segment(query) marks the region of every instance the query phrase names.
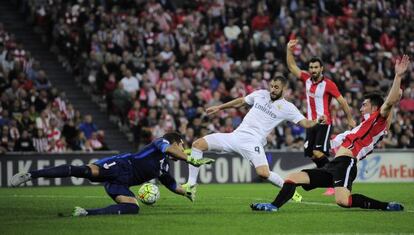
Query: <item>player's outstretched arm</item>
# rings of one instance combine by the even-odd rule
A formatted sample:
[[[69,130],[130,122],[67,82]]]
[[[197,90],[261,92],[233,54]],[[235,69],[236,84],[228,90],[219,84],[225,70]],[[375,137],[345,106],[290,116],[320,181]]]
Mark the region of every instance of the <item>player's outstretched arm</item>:
[[[177,159],[185,161],[187,161],[187,156],[180,148],[177,144],[172,144],[166,149],[166,153]]]
[[[297,78],[299,78],[301,74],[301,69],[297,66],[293,53],[294,47],[297,45],[298,41],[298,40],[294,39],[296,40],[290,40],[287,45],[287,56],[286,61],[287,59],[287,65],[290,72],[294,74]]]
[[[230,108],[238,108],[242,106],[246,103],[244,99],[244,97],[241,97],[220,105],[210,107],[206,109],[207,115],[212,115],[222,110]]]
[[[187,197],[189,200],[194,201],[196,193],[196,185],[190,186],[189,185],[185,186],[178,184],[177,183],[175,179],[169,174],[169,173],[165,172],[159,177],[158,176],[159,181],[171,191],[171,192]]]
[[[195,199],[196,193],[196,189],[197,185],[189,186],[191,185],[178,185],[177,184],[176,193],[184,196],[189,199],[189,200],[193,202]]]
[[[388,117],[392,107],[398,102],[401,96],[400,97],[400,92],[401,80],[403,79],[404,75],[406,72],[410,63],[410,59],[408,55],[403,55],[402,59],[397,59],[395,65],[395,75],[393,83],[388,95],[384,103],[381,107],[380,114],[384,117]]]
[[[306,119],[302,119],[302,120],[298,122],[299,125],[303,127],[309,129],[307,128],[311,128],[318,124],[325,124],[326,122],[326,116],[322,116],[316,121]]]
[[[210,158],[207,158],[195,159],[189,156],[187,156],[182,149],[175,144],[171,144],[166,150],[166,153],[172,156],[177,159],[185,161],[189,164],[198,167],[202,165],[209,164],[213,163],[215,160]]]
[[[347,102],[343,97],[342,95],[337,98],[336,98],[338,102],[341,106],[347,116],[347,119],[349,127],[354,128],[356,125],[355,119],[354,121],[351,111],[351,110]]]

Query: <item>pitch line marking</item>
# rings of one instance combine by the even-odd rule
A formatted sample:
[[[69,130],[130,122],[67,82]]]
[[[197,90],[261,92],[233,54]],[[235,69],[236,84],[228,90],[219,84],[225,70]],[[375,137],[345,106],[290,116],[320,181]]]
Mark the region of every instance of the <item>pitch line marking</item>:
[[[30,195],[24,194],[20,195],[16,194],[11,194],[13,195],[0,195],[0,198],[58,198],[56,199],[63,198],[85,198],[100,199],[104,199],[109,198],[106,196],[99,196],[87,195],[83,196],[65,195],[44,195],[40,194],[36,195]],[[332,203],[315,202],[309,201],[303,201],[299,203],[295,202],[289,202],[292,203],[298,204],[313,205],[324,206],[337,207],[337,205]],[[235,197],[225,197],[223,198],[230,199],[234,199],[238,200],[245,199],[247,198]],[[252,200],[257,201],[268,201],[268,199],[260,198],[255,198]],[[414,210],[404,210],[404,212],[413,213],[414,213]]]

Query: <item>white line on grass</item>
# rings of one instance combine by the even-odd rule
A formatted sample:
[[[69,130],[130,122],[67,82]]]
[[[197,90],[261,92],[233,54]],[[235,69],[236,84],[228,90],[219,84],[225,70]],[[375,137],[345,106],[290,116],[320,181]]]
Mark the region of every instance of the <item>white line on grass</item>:
[[[0,198],[96,198],[102,199],[109,198],[106,196],[96,196],[88,195],[84,196],[64,195],[40,195],[42,194],[36,195],[30,195],[24,194],[20,195],[16,194],[11,194],[13,195],[0,195]],[[324,206],[337,207],[337,205],[332,203],[315,202],[307,201],[303,201],[299,203],[295,202],[291,202],[294,203],[300,204],[311,205]],[[246,198],[234,197],[225,197],[224,198],[228,199],[232,199],[239,200],[244,199]],[[268,199],[259,198],[255,198],[252,200],[257,201],[268,201]],[[414,213],[414,210],[406,210],[403,212]]]

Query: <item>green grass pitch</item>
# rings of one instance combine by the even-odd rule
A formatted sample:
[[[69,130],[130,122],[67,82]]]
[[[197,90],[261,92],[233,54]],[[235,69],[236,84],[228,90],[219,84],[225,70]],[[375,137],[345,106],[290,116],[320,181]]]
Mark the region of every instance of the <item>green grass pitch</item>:
[[[288,202],[279,212],[274,213],[258,212],[252,212],[248,205],[252,202],[271,201],[278,190],[269,184],[223,184],[199,185],[196,203],[191,203],[188,199],[168,192],[165,187],[161,187],[161,198],[154,206],[141,205],[140,215],[130,216],[101,216],[77,218],[69,217],[57,217],[58,212],[69,213],[74,206],[80,206],[88,208],[103,207],[112,203],[111,199],[106,196],[103,187],[96,186],[88,187],[67,187],[7,188],[0,189],[0,234],[59,234],[90,234],[207,234],[211,235],[222,234],[242,234],[333,233],[350,234],[381,233],[386,234],[395,233],[414,233],[414,183],[376,184],[355,184],[353,191],[385,201],[397,201],[404,204],[406,210],[402,212],[389,212],[355,209],[344,209],[335,205],[333,197],[322,196],[323,189],[306,192],[300,189],[304,199],[303,203]],[[139,189],[134,187],[134,193]]]

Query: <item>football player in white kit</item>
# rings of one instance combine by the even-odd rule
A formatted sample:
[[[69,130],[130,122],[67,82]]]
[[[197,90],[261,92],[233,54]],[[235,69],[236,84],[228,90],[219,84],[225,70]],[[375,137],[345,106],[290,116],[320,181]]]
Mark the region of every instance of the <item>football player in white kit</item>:
[[[253,92],[245,97],[241,97],[220,105],[211,107],[206,110],[208,115],[212,115],[222,110],[230,108],[237,108],[246,104],[251,107],[238,128],[231,133],[216,133],[204,136],[193,142],[190,157],[197,159],[202,159],[204,151],[208,151],[220,153],[235,153],[239,154],[248,160],[255,167],[257,175],[263,179],[267,180],[274,185],[282,188],[284,181],[277,173],[270,171],[264,149],[264,145],[266,145],[266,138],[275,127],[284,121],[289,121],[299,125],[305,128],[310,128],[321,122],[326,121],[324,116],[316,121],[309,120],[303,116],[296,106],[284,99],[283,93],[288,81],[282,76],[276,76],[270,80],[269,90],[258,90]],[[195,167],[189,167],[189,177],[185,187],[193,187],[196,185],[199,169]],[[301,201],[301,196],[296,193],[292,200]]]

